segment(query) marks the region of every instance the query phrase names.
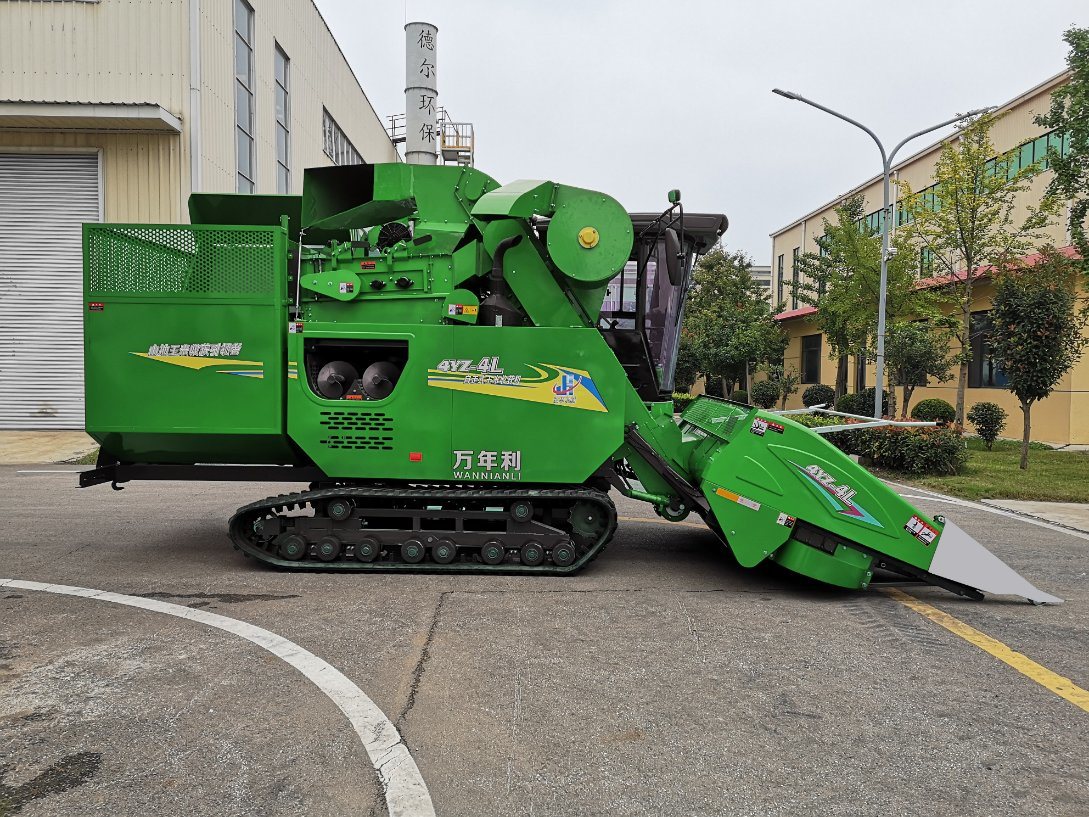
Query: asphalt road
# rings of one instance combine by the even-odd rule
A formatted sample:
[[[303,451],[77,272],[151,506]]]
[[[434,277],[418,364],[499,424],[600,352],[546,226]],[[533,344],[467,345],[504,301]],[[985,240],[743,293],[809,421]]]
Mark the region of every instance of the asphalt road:
[[[1,577],[107,590],[222,614],[275,632],[327,661],[351,679],[396,725],[416,762],[439,815],[1089,815],[1089,714],[881,592],[851,593],[813,586],[772,570],[742,571],[720,553],[709,531],[661,523],[641,505],[617,498],[624,521],[608,551],[574,578],[300,575],[265,569],[231,549],[224,529],[233,509],[283,486],[133,484],[118,494],[105,486],[79,491],[73,473],[25,474],[4,467],[0,484],[7,521],[0,533]],[[232,634],[160,613],[89,599],[0,586],[0,815],[385,815],[386,801],[371,761],[343,713],[291,665]],[[1005,600],[967,601],[929,587],[910,592],[1089,689],[1089,540],[982,511],[925,500],[923,510],[946,514],[1043,589],[1067,598],[1066,605],[1042,608]]]

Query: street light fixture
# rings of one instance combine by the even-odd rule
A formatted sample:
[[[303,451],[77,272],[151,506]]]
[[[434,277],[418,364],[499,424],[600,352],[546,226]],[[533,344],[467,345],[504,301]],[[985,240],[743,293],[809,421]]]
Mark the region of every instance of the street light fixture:
[[[883,182],[883,203],[881,223],[881,256],[877,337],[875,402],[873,416],[878,419],[882,416],[882,395],[884,383],[887,276],[887,263],[890,256],[889,233],[891,219],[890,182],[892,163],[896,154],[904,145],[918,137],[947,126],[994,110],[995,106],[973,110],[914,133],[901,140],[889,154],[875,133],[869,128],[854,119],[791,91],[774,88],[773,93],[788,99],[802,102],[847,122],[866,132],[876,143],[881,155]]]

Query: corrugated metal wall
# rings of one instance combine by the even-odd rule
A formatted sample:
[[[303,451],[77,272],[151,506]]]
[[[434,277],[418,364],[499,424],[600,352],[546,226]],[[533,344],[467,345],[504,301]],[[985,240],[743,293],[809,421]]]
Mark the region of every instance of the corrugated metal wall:
[[[0,154],[0,368],[0,428],[82,429],[84,421],[81,224],[100,220],[100,179],[98,153]]]
[[[170,223],[188,220],[182,206],[188,191],[188,177],[183,162],[184,138],[177,134],[128,133],[22,132],[0,130],[0,152],[32,152],[44,149],[55,150],[94,148],[102,151],[104,220],[114,222]]]
[[[99,3],[65,2],[0,2],[0,99],[38,101],[131,102],[156,102],[181,117],[187,102],[188,31],[188,0],[103,0]],[[228,6],[227,0],[204,0]]]

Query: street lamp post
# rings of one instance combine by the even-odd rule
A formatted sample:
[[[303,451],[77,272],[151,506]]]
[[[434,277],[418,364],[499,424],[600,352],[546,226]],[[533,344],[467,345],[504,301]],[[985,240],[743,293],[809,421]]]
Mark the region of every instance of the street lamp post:
[[[872,130],[854,119],[793,92],[775,88],[772,92],[788,99],[802,102],[847,122],[861,129],[873,139],[880,152],[882,163],[883,189],[883,204],[881,222],[881,251],[877,333],[875,403],[873,413],[874,418],[880,419],[882,415],[882,396],[884,381],[887,279],[887,267],[889,255],[889,233],[891,217],[890,186],[892,163],[898,151],[911,140],[941,128],[993,110],[993,106],[975,110],[959,115],[910,135],[899,142],[890,153],[886,152],[884,145]]]

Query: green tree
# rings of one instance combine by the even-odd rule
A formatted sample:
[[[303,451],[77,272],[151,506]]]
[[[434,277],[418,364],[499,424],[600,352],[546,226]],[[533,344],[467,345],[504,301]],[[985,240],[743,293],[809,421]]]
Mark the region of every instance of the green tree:
[[[821,253],[805,253],[797,260],[804,278],[798,289],[798,299],[818,309],[812,319],[822,331],[828,344],[831,358],[839,360],[835,390],[837,400],[847,390],[848,355],[872,357],[876,341],[877,315],[879,303],[881,240],[878,232],[864,225],[866,205],[863,196],[855,196],[836,208],[834,222],[825,221],[823,234],[819,241]],[[938,299],[934,293],[917,287],[915,251],[905,237],[898,234],[894,239],[895,254],[891,256],[887,266],[886,311],[888,325],[910,318],[926,318],[938,315]]]
[[[999,275],[990,315],[992,328],[990,341],[996,362],[1000,365],[1007,379],[1007,387],[1019,400],[1024,419],[1020,469],[1027,469],[1031,426],[1031,408],[1036,401],[1046,398],[1080,357],[1088,341],[1083,335],[1089,312],[1077,308],[1075,283],[1077,267],[1072,260],[1050,247],[1042,250],[1042,260],[1030,267],[1021,262],[1009,264]]]
[[[773,383],[777,391],[777,398],[780,402],[780,408],[785,410],[787,399],[798,391],[801,378],[796,369],[786,369],[782,364],[767,364],[761,368],[767,373],[767,382]]]
[[[675,369],[674,388],[675,392],[688,393],[700,375],[699,366],[690,332],[681,329],[677,360]]]
[[[1068,155],[1062,156],[1053,148],[1049,149],[1048,164],[1054,175],[1048,184],[1047,193],[1070,202],[1068,224],[1073,243],[1081,256],[1083,269],[1089,271],[1089,236],[1086,231],[1086,222],[1089,217],[1089,28],[1071,28],[1064,33],[1064,40],[1070,48],[1066,62],[1071,73],[1070,81],[1052,93],[1050,107],[1047,113],[1035,117],[1035,123],[1043,127],[1056,130],[1065,135],[1069,142]]]
[[[916,196],[907,183],[901,183],[903,206],[910,218],[910,224],[899,232],[930,257],[948,298],[957,308],[961,324],[954,335],[959,346],[956,410],[956,422],[963,425],[970,356],[970,317],[973,305],[973,287],[983,265],[1001,265],[1027,254],[1042,238],[1042,230],[1049,223],[1056,208],[1056,200],[1046,196],[1038,207],[1029,207],[1027,217],[1015,224],[1015,211],[1019,194],[1026,189],[1029,179],[1041,171],[1035,166],[1015,169],[1009,156],[996,156],[989,133],[996,120],[992,115],[982,115],[963,126],[959,136],[943,145],[934,172],[935,190]]]
[[[928,378],[946,382],[952,379],[951,370],[956,360],[949,352],[951,329],[946,321],[926,321],[898,322],[889,326],[887,330],[885,351],[890,388],[902,387],[903,397],[900,406],[900,415],[902,420],[908,416],[911,398],[916,387],[927,384]]]
[[[693,283],[689,292],[684,321],[684,331],[689,334],[698,368],[707,378],[720,378],[725,396],[731,395],[735,383],[745,378],[749,366],[781,358],[786,345],[786,337],[773,315],[763,289],[751,276],[752,259],[742,252],[729,252],[720,246],[714,248],[700,259],[693,273]]]

